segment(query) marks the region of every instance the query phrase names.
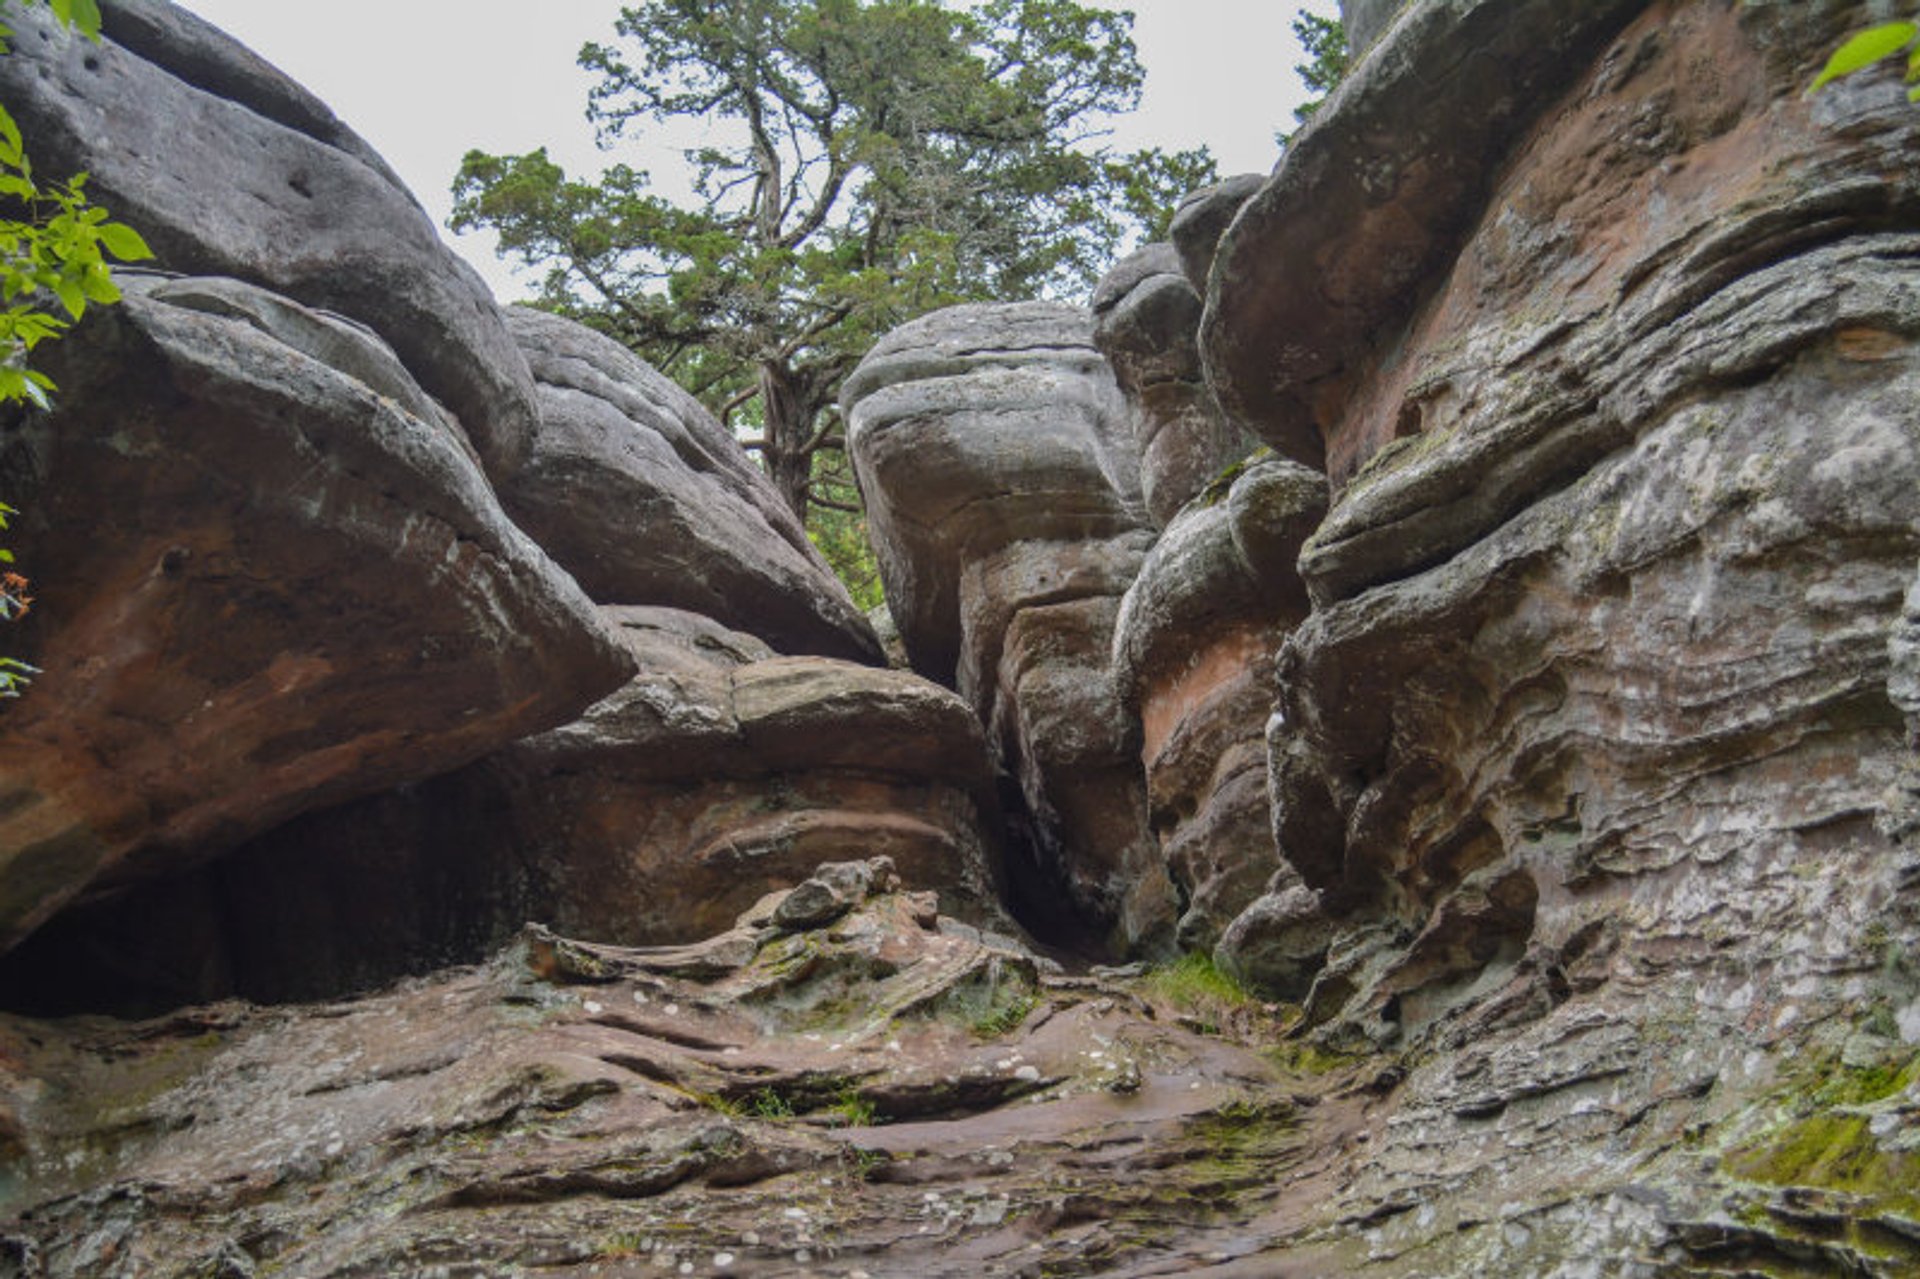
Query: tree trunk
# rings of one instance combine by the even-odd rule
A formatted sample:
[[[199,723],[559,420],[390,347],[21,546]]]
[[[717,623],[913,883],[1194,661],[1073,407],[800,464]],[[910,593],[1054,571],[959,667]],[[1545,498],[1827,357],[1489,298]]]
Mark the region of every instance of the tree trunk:
[[[760,366],[760,394],[764,425],[763,464],[780,495],[804,527],[808,519],[808,495],[812,455],[806,450],[811,437],[814,411],[798,377],[784,364],[768,362]]]

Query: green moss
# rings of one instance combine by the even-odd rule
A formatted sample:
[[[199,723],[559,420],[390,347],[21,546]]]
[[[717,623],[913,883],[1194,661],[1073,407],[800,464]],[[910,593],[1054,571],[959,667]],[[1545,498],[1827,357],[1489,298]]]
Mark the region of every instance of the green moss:
[[[1776,1186],[1807,1186],[1869,1197],[1881,1201],[1881,1207],[1911,1214],[1920,1209],[1920,1157],[1882,1149],[1872,1134],[1869,1117],[1849,1114],[1819,1114],[1791,1123],[1764,1140],[1732,1155],[1727,1168],[1743,1178]]]
[[[1271,446],[1262,445],[1246,456],[1228,465],[1215,475],[1203,488],[1197,498],[1202,508],[1215,506],[1229,495],[1234,483],[1253,466],[1274,456]]]
[[[1361,1059],[1352,1055],[1336,1052],[1317,1044],[1303,1040],[1284,1043],[1265,1050],[1263,1055],[1281,1070],[1294,1075],[1328,1075],[1352,1066]]]
[[[1824,1107],[1857,1106],[1871,1105],[1899,1093],[1920,1078],[1920,1054],[1902,1063],[1897,1061],[1865,1067],[1841,1067],[1827,1077],[1814,1094],[1814,1101]]]
[[[1168,965],[1151,970],[1142,979],[1149,996],[1167,1003],[1189,1016],[1202,1033],[1217,1034],[1232,1020],[1235,1013],[1262,1007],[1259,1000],[1229,974],[1218,968],[1209,954],[1193,951]]]
[[[1019,1027],[1039,1002],[1035,995],[1023,989],[1006,990],[1007,997],[1000,1002],[992,1003],[970,1023],[970,1029],[975,1036],[985,1039],[999,1038]]]

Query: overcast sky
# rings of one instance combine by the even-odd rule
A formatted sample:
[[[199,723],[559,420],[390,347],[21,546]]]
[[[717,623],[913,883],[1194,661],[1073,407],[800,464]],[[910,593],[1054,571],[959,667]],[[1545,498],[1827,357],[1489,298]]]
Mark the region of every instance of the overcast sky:
[[[543,145],[572,174],[597,172],[614,157],[654,172],[657,188],[670,195],[679,158],[673,146],[598,152],[584,114],[589,79],[574,63],[583,42],[610,39],[620,0],[548,0],[536,5],[484,0],[184,0],[183,5],[226,30],[314,92],[381,153],[408,183],[451,241],[508,301],[530,292],[530,281],[495,261],[488,236],[454,237],[445,230],[451,180],[467,149],[517,154]],[[1274,129],[1292,124],[1292,110],[1304,93],[1292,68],[1304,59],[1289,29],[1297,0],[1092,0],[1136,12],[1135,38],[1147,76],[1144,106],[1117,126],[1114,141],[1119,148],[1211,146],[1223,174],[1270,170],[1276,158]],[[1334,0],[1307,0],[1306,7],[1331,15]]]

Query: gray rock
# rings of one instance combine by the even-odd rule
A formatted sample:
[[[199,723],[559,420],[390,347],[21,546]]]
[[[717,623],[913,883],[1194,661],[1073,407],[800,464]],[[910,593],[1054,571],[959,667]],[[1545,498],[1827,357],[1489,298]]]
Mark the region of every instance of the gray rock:
[[[872,895],[897,888],[899,881],[890,858],[881,857],[863,861],[823,864],[808,878],[792,889],[773,911],[770,922],[776,927],[798,932],[823,927],[851,911]]]
[[[1118,388],[1093,342],[1087,313],[1051,303],[955,307],[914,321],[884,337],[847,380],[843,393],[851,450],[861,481],[888,601],[917,671],[948,682],[960,657],[959,577],[964,563],[986,557],[1017,541],[1068,541],[1111,537],[1146,525],[1139,495],[1139,462]]]
[[[428,217],[371,151],[310,95],[222,33],[176,6],[143,0],[107,7],[104,39],[96,45],[60,27],[41,5],[21,7],[13,16],[13,51],[0,62],[0,93],[29,140],[36,173],[89,175],[88,194],[144,235],[165,270],[246,280],[302,304],[338,312],[378,332],[423,390],[451,410],[495,477],[511,473],[525,455],[535,422],[531,381],[483,282],[444,245]]]
[[[1182,199],[1170,223],[1169,234],[1183,272],[1198,295],[1205,298],[1220,240],[1243,205],[1264,185],[1267,175],[1261,172],[1236,175],[1190,193]]]
[[[1318,893],[1297,883],[1264,894],[1250,904],[1231,921],[1213,952],[1218,965],[1245,985],[1273,999],[1302,1002],[1324,963],[1338,926],[1329,919]]]
[[[527,462],[497,487],[510,514],[601,603],[673,607],[699,613],[765,639],[779,651],[878,662],[882,654],[870,627],[759,468],[700,403],[619,344],[565,318],[514,306],[506,320],[537,380],[540,421]]]
[[[1171,245],[1156,243],[1121,261],[1098,285],[1093,298],[1094,342],[1112,365],[1128,406],[1132,429],[1141,454],[1141,490],[1154,521],[1164,526],[1185,503],[1253,447],[1252,439],[1226,421],[1204,383],[1196,344],[1201,312],[1201,299],[1183,276]]]
[[[1350,49],[1356,59],[1373,45],[1400,12],[1410,7],[1411,0],[1340,0],[1340,13]]]

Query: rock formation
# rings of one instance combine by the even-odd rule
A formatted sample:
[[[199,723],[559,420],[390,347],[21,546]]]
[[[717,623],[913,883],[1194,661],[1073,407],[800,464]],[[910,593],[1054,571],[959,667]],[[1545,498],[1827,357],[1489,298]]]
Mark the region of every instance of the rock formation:
[[[1049,925],[1076,924],[1098,945],[1123,950],[1154,943],[1173,923],[1173,900],[1150,834],[1138,763],[1139,721],[1119,697],[1108,659],[1119,602],[1151,540],[1139,494],[1140,461],[1113,377],[1095,349],[1086,313],[1053,304],[956,307],[904,326],[880,342],[849,378],[844,396],[851,451],[866,499],[888,601],[915,669],[955,686],[984,722],[999,768],[1016,783],[1032,858],[1016,894],[1027,903],[1054,903]]]
[[[640,674],[569,725],[518,740],[466,768],[299,818],[257,838],[193,876],[175,876],[57,919],[0,962],[0,1004],[52,1014],[96,1008],[135,1014],[234,995],[269,1001],[328,998],[411,974],[484,959],[533,918],[580,937],[619,944],[692,943],[720,930],[757,898],[851,848],[889,857],[911,885],[934,892],[947,915],[1004,928],[997,814],[981,727],[958,697],[910,674],[815,657],[778,657],[761,641],[679,610],[631,607],[605,610]]]
[[[1093,296],[1094,342],[1112,366],[1127,403],[1141,460],[1140,488],[1154,523],[1162,527],[1224,469],[1250,452],[1254,442],[1222,415],[1205,384],[1197,346],[1203,300],[1182,270],[1182,261],[1171,243],[1148,245],[1122,262],[1101,281]]]
[[[366,329],[232,280],[129,278],[125,302],[94,317],[84,335],[52,347],[47,366],[61,387],[58,411],[29,416],[8,433],[0,463],[9,496],[30,515],[9,540],[40,583],[18,650],[43,670],[31,695],[8,709],[0,750],[0,942],[10,946],[75,895],[201,862],[303,810],[433,775],[570,717],[632,670],[582,591],[502,515],[456,423],[424,393],[385,345]]]
[[[0,722],[0,774],[79,796],[127,751],[139,789],[8,872],[16,934],[55,910],[0,981],[0,1274],[67,1276],[449,1273],[809,1275],[1912,1275],[1920,1264],[1920,651],[1920,122],[1895,62],[1805,97],[1828,51],[1884,7],[1777,0],[1418,0],[1342,7],[1366,54],[1268,177],[1195,194],[1164,245],[1116,267],[1091,314],[1041,303],[924,316],[881,341],[847,384],[845,408],[892,611],[916,675],[834,660],[873,649],[724,440],[648,371],[557,322],[476,309],[431,368],[379,303],[241,253],[245,197],[194,247],[153,185],[198,161],[101,152],[99,165],[198,278],[139,282],[126,306],[62,344],[65,431],[31,415],[5,432],[0,494],[30,498],[46,675]],[[98,63],[36,25],[0,80],[49,135],[136,90],[199,122],[238,120],[400,222],[406,197],[321,108],[200,26],[146,0],[115,9]],[[99,990],[145,970],[169,991],[329,995],[414,972],[391,990],[303,1007],[218,1003],[125,1023]],[[1043,959],[997,915],[1000,894],[1056,941],[1144,956],[1203,949],[1256,990],[1235,994],[1197,961],[1146,972]],[[462,278],[431,245],[389,282],[416,302]],[[323,233],[354,266],[389,251],[358,213]],[[73,975],[70,1021],[29,1016],[48,974]],[[478,616],[446,652],[397,646]],[[0,805],[0,836],[17,831],[46,805]],[[342,572],[374,541],[382,580]],[[90,883],[109,834],[119,868]]]
[[[703,614],[729,627],[752,631],[783,653],[812,653],[872,663],[881,654],[870,627],[759,470],[721,425],[691,396],[614,341],[563,318],[516,307],[508,310],[508,327],[526,355],[536,382],[539,419],[526,464],[498,486],[507,512],[599,602],[671,606]]]

